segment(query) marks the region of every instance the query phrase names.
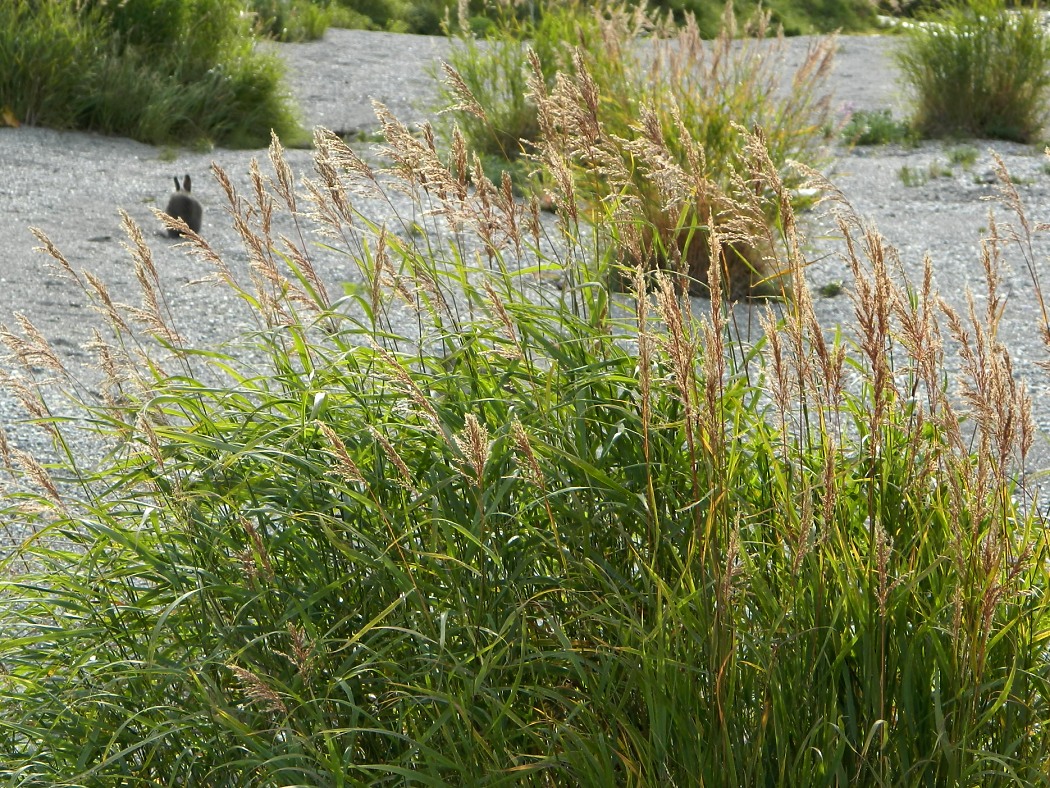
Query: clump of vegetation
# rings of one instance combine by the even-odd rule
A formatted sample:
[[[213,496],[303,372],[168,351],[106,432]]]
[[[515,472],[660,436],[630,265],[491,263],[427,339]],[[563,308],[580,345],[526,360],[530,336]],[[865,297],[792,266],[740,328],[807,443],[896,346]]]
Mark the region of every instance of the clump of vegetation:
[[[879,109],[877,110],[858,110],[850,114],[841,131],[841,138],[850,145],[911,144],[917,140],[917,134],[907,122],[895,119],[890,109]]]
[[[965,170],[971,170],[978,158],[978,149],[972,145],[958,145],[952,147],[947,150],[948,162],[953,166],[961,166]]]
[[[741,0],[733,4],[736,11],[742,18],[750,17],[761,10],[770,13],[772,24],[789,35],[827,34],[838,31],[849,32],[869,31],[876,26],[875,6],[865,0],[845,0],[841,2],[829,2],[825,0],[771,0],[767,2],[755,2],[751,0]],[[720,2],[709,0],[658,0],[648,5],[655,9],[672,12],[682,21],[688,13],[695,16],[702,35],[706,38],[717,38],[721,27],[722,8]]]
[[[103,283],[79,273],[40,235],[69,277],[82,285],[107,322],[94,345],[107,379],[100,392],[81,390],[35,326],[2,333],[21,370],[8,381],[61,452],[67,431],[89,422],[113,447],[91,471],[70,455],[51,469],[4,441],[1,455],[21,486],[3,497],[2,516],[34,531],[5,562],[0,592],[0,777],[26,785],[399,783],[407,774],[432,784],[797,784],[824,783],[1043,784],[1050,751],[1047,699],[1048,551],[1044,525],[1016,486],[1033,434],[1029,401],[995,329],[1004,309],[994,254],[987,254],[987,310],[958,315],[936,297],[930,268],[917,288],[895,278],[881,237],[842,216],[857,322],[830,341],[817,321],[803,275],[805,247],[784,184],[756,135],[740,144],[749,186],[784,205],[778,263],[792,277],[796,298],[783,310],[764,309],[762,340],[734,339],[731,308],[717,299],[699,316],[667,271],[625,270],[631,293],[609,291],[605,269],[612,264],[579,229],[572,177],[564,179],[555,227],[485,177],[465,146],[444,163],[429,132],[419,139],[381,109],[389,171],[377,172],[332,134],[317,133],[316,173],[300,189],[275,143],[271,180],[254,168],[247,198],[217,171],[252,265],[245,281],[199,239],[195,250],[257,327],[230,349],[188,347],[140,230],[126,221],[143,306],[122,312]],[[359,265],[360,283],[335,301],[314,264],[315,245],[271,236],[276,206]],[[584,70],[559,82],[566,121],[592,113]],[[360,210],[392,189],[415,198],[413,214],[383,223]],[[963,381],[945,382],[944,340],[959,346]],[[77,420],[50,409],[55,384],[81,404]],[[695,198],[693,181],[668,178],[661,188],[684,204]],[[626,220],[627,201],[599,219],[596,236]],[[653,142],[645,122],[629,140],[645,162]],[[752,202],[728,200],[726,215],[749,215]],[[419,324],[406,332],[392,316],[407,308]],[[548,271],[565,275],[561,290],[543,284]],[[730,244],[716,223],[706,243]],[[962,382],[965,408],[950,397]]]
[[[458,4],[457,0],[312,0],[326,3],[332,26],[429,35],[441,34],[443,22],[451,15],[455,15]]]
[[[1037,8],[1007,8],[1003,0],[971,0],[963,4],[954,4],[928,16],[924,25],[912,27],[897,58],[905,80],[914,93],[914,125],[923,135],[935,137],[958,136],[986,137],[1028,142],[1038,139],[1046,119],[1050,84],[1050,37],[1042,25],[1042,14]]]
[[[908,187],[916,187],[925,185],[931,180],[942,178],[951,178],[954,174],[951,164],[937,160],[933,160],[924,168],[919,168],[903,165],[898,172],[901,182]]]
[[[293,142],[302,134],[282,85],[282,67],[277,57],[256,52],[238,4],[229,0],[193,0],[185,2],[95,0],[91,2],[14,0],[0,5],[0,107],[18,123],[119,134],[153,144],[208,142],[235,147],[265,145],[272,128]]]
[[[627,262],[680,270],[699,293],[708,291],[709,231],[714,224],[738,221],[723,210],[724,192],[748,192],[738,122],[761,128],[774,165],[784,171],[789,158],[811,164],[818,160],[816,144],[829,111],[827,96],[820,94],[834,51],[830,40],[815,45],[795,74],[789,95],[775,99],[783,77],[783,41],[764,42],[768,18],[759,16],[751,28],[757,39],[736,40],[737,26],[729,4],[718,41],[705,43],[691,17],[680,29],[638,10],[629,12],[618,6],[602,6],[592,12],[568,3],[560,13],[545,11],[542,24],[528,28],[531,51],[518,42],[522,35],[476,43],[470,36],[451,56],[445,100],[468,144],[488,154],[542,159],[551,187],[588,206],[588,213],[622,213],[642,220],[638,228],[628,220],[612,223],[618,252]],[[769,200],[754,206],[747,220],[753,227],[723,236],[731,241],[718,252],[723,256],[723,292],[734,296],[783,294],[783,287],[770,263],[768,244],[749,246],[757,227],[777,223],[780,206]],[[695,189],[687,201],[668,200],[667,182],[691,182]],[[527,92],[513,80],[523,71],[531,71]],[[585,106],[581,114],[564,113],[559,108]],[[554,72],[577,77],[555,79]]]
[[[322,4],[308,0],[252,0],[251,7],[256,17],[255,27],[256,33],[284,42],[315,40],[321,38],[327,28],[334,20],[331,3]]]

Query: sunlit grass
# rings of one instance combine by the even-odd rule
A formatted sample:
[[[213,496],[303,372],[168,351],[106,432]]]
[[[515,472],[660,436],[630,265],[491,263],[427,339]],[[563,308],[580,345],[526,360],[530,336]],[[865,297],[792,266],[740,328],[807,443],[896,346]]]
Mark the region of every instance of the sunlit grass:
[[[9,470],[39,492],[8,496],[3,515],[36,532],[8,559],[0,592],[0,774],[17,785],[276,785],[525,783],[541,785],[1046,783],[1046,544],[1042,520],[1015,495],[1032,434],[1029,400],[995,335],[1003,304],[994,254],[987,257],[987,310],[959,316],[939,302],[928,275],[912,286],[896,277],[881,238],[844,213],[857,344],[828,340],[814,316],[804,278],[804,245],[782,183],[756,137],[746,141],[750,179],[787,205],[777,253],[796,294],[784,307],[759,308],[765,337],[751,345],[734,338],[731,307],[718,299],[696,314],[673,273],[622,270],[628,292],[611,292],[563,194],[556,238],[531,207],[436,151],[382,111],[390,171],[378,173],[330,133],[318,132],[315,174],[299,187],[275,144],[272,181],[253,171],[249,200],[218,173],[252,264],[243,281],[198,238],[195,251],[255,317],[257,329],[228,350],[186,347],[160,295],[162,277],[136,227],[126,224],[144,307],[122,315],[105,288],[61,261],[105,317],[95,350],[107,375],[102,402],[79,390],[30,323],[3,337],[19,362],[22,398],[56,439],[72,426],[50,412],[44,380],[61,380],[114,449],[97,468],[79,467],[74,456],[49,469],[4,443]],[[281,246],[269,234],[269,205],[289,209],[316,208],[313,227],[359,266],[360,285],[338,302],[315,270],[311,245]],[[432,208],[378,227],[354,205],[393,188]],[[944,380],[943,343],[961,346],[961,379]],[[392,315],[409,308],[420,318],[409,334]],[[999,174],[1008,205],[1021,209],[1004,171]]]

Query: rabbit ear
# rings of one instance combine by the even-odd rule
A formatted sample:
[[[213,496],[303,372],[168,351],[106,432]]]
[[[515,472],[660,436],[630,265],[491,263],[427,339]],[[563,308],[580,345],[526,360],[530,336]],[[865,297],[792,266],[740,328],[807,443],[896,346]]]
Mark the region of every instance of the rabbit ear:
[[[191,182],[190,175],[186,174],[183,180],[183,188],[188,194],[191,190]]]
[[[175,190],[179,192],[181,188],[180,183],[177,176],[175,176],[174,178],[175,186]]]

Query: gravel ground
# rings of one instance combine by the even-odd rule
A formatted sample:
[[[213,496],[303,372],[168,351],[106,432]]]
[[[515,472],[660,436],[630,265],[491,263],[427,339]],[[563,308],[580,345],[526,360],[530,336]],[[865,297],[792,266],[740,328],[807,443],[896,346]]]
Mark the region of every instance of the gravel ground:
[[[207,272],[172,241],[151,234],[159,228],[149,208],[164,205],[175,174],[193,173],[195,194],[205,207],[203,235],[232,266],[245,266],[245,255],[220,209],[221,194],[206,172],[214,161],[244,187],[251,158],[265,159],[265,151],[178,151],[173,161],[169,151],[119,138],[33,128],[0,129],[0,234],[7,239],[5,264],[0,269],[0,322],[10,324],[15,311],[27,314],[91,386],[95,377],[81,344],[89,338],[88,312],[77,289],[49,269],[27,227],[43,228],[75,267],[98,272],[118,301],[137,301],[137,288],[129,257],[123,249],[118,210],[122,208],[146,228],[180,327],[192,341],[232,335],[247,322],[230,296],[215,288],[188,285]],[[906,270],[917,280],[926,253],[934,260],[937,288],[957,309],[965,305],[965,287],[981,292],[980,229],[988,225],[992,149],[1005,159],[1035,220],[1050,220],[1049,181],[1041,152],[1031,147],[977,141],[978,159],[971,167],[947,167],[950,146],[930,143],[914,148],[836,149],[828,174],[857,210],[899,249]],[[323,125],[343,133],[366,132],[375,127],[370,98],[380,99],[408,124],[425,119],[435,91],[432,74],[449,47],[444,39],[371,32],[332,30],[319,42],[276,46],[289,68],[290,86],[308,126]],[[875,36],[841,38],[831,83],[837,111],[890,108],[898,117],[905,111],[891,54],[899,38]],[[1012,293],[1001,335],[1013,352],[1017,374],[1025,377],[1035,396],[1036,417],[1043,434],[1037,442],[1034,468],[1050,467],[1050,404],[1044,396],[1046,377],[1034,365],[1046,356],[1037,333],[1037,309],[1024,261],[1011,250],[1005,287]],[[815,288],[849,279],[830,220],[814,214],[809,220],[813,261],[808,275]],[[33,431],[17,423],[19,408],[5,395],[0,395],[0,422],[15,445],[46,458],[47,444]],[[819,318],[829,327],[850,322],[852,303],[842,295],[818,299]],[[357,276],[351,263],[322,253],[321,268],[335,288]],[[289,151],[288,159],[298,173],[308,172],[309,152]],[[905,186],[900,174],[905,167],[921,181],[932,169],[940,174],[921,185]],[[800,60],[810,42],[805,38],[791,40],[791,60]],[[1038,245],[1036,268],[1046,268],[1046,243]]]

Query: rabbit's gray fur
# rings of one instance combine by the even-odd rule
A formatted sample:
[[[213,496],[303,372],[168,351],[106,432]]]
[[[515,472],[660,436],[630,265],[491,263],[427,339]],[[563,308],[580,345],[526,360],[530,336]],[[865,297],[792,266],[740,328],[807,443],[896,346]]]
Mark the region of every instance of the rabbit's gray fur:
[[[174,178],[175,184],[175,191],[171,196],[167,204],[166,213],[172,217],[182,219],[195,234],[200,232],[203,211],[200,203],[190,194],[191,188],[190,175],[186,174],[181,185],[177,176]],[[168,233],[169,237],[178,237],[179,233],[169,228]]]

